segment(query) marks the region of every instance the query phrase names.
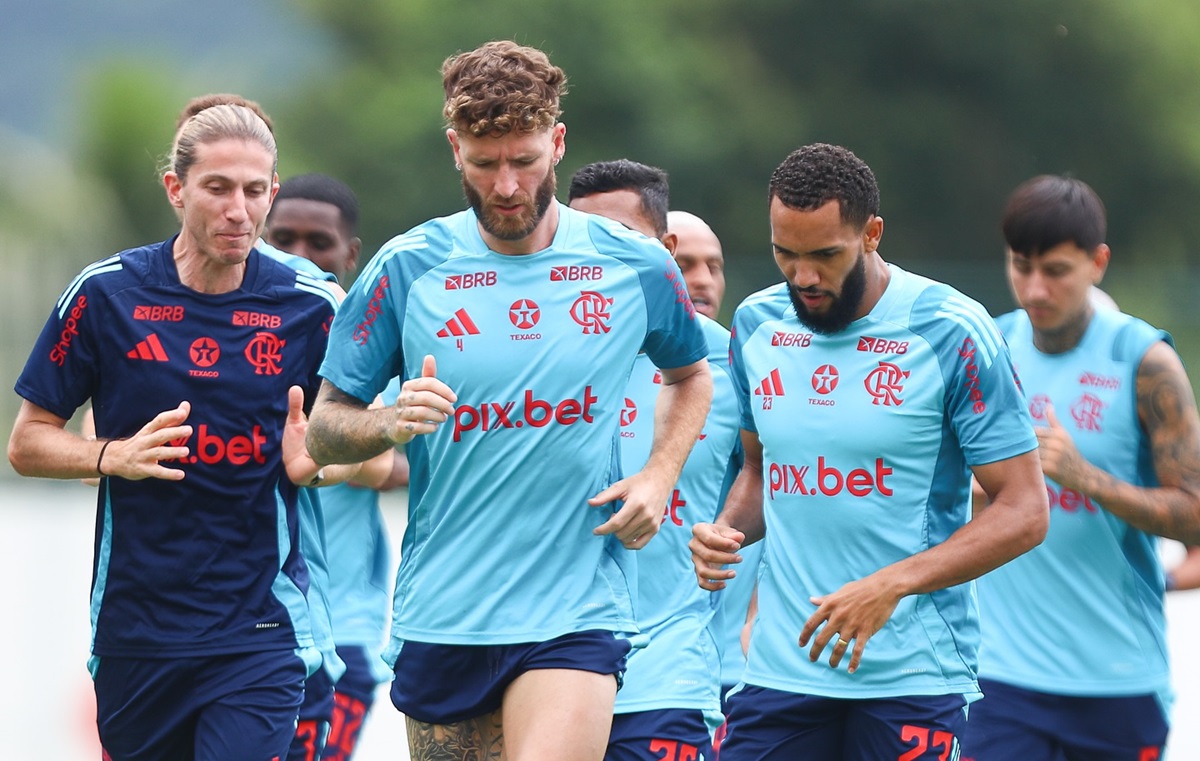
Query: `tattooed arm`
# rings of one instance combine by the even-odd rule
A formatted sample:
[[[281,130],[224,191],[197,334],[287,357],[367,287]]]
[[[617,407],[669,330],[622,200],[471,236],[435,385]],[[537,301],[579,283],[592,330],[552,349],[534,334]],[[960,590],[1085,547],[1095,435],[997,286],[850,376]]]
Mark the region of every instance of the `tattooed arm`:
[[[1137,374],[1136,395],[1140,422],[1149,439],[1159,487],[1140,487],[1120,480],[1086,461],[1050,411],[1050,427],[1038,429],[1043,471],[1062,486],[1075,489],[1103,505],[1106,509],[1140,530],[1192,544],[1200,544],[1200,417],[1189,379],[1176,353],[1164,342],[1153,344],[1143,357]]]

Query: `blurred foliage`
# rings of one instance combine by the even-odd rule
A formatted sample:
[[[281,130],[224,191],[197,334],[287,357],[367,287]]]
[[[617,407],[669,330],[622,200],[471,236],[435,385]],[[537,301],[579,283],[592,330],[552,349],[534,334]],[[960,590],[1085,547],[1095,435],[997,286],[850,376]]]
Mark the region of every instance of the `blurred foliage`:
[[[361,197],[363,246],[370,252],[413,225],[464,206],[442,124],[440,66],[447,55],[506,37],[544,49],[569,75],[570,92],[564,102],[568,151],[559,173],[560,188],[583,163],[625,156],[665,168],[672,175],[672,205],[706,217],[724,242],[729,269],[725,319],[744,295],[779,279],[770,255],[765,197],[769,174],[790,150],[816,140],[847,145],[871,165],[880,180],[886,226],[884,257],[912,270],[951,282],[1000,313],[1012,307],[1004,282],[997,216],[1013,186],[1037,173],[1070,173],[1092,184],[1108,204],[1114,263],[1105,285],[1125,308],[1175,332],[1186,360],[1200,338],[1200,307],[1191,292],[1198,270],[1185,223],[1200,192],[1200,45],[1200,5],[1188,0],[851,0],[835,3],[806,0],[608,0],[509,0],[502,4],[423,0],[289,0],[330,39],[334,52],[311,74],[270,93],[242,92],[261,101],[277,123],[281,176],[321,170],[347,181]],[[127,49],[122,59],[91,71],[79,158],[113,201],[111,228],[130,231],[126,246],[164,237],[176,228],[155,171],[170,142],[175,113],[195,91],[151,60],[132,60]],[[104,238],[89,253],[94,260],[114,247]]]

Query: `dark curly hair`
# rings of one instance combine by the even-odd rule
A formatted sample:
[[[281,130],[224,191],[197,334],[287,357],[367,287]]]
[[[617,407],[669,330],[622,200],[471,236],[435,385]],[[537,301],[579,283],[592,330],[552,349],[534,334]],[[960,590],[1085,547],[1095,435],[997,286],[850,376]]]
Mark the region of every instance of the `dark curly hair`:
[[[813,211],[833,200],[839,201],[841,220],[860,229],[874,215],[878,214],[880,201],[877,181],[871,169],[851,151],[843,147],[822,143],[803,146],[789,155],[774,171],[770,179],[768,201],[778,198],[788,208],[803,211]]]
[[[545,52],[508,41],[492,41],[470,52],[456,54],[445,60],[442,69],[445,96],[444,115],[450,128],[477,136],[501,136],[511,132],[528,133],[552,126],[561,114],[560,99],[567,92],[565,72],[551,64]]]

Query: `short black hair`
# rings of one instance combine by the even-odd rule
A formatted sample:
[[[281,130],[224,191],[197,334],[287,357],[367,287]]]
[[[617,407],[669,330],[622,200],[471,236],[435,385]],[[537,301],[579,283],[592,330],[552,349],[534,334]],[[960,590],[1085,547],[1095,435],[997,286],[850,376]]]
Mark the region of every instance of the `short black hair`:
[[[768,202],[777,197],[788,208],[803,211],[813,211],[834,200],[838,201],[842,221],[858,228],[864,227],[872,215],[878,214],[880,202],[878,185],[872,170],[851,151],[843,147],[817,142],[803,147],[791,153],[773,172],[769,184]]]
[[[636,192],[640,196],[642,211],[653,226],[660,239],[668,232],[667,215],[669,208],[669,185],[667,171],[627,159],[620,159],[611,161],[595,162],[580,168],[571,179],[568,192],[568,202],[595,194],[625,190]]]
[[[342,219],[352,236],[358,234],[359,207],[356,195],[346,184],[330,176],[318,173],[296,175],[281,183],[280,188],[275,198],[276,202],[286,199],[302,199],[323,202],[336,206],[339,210]]]
[[[1004,211],[1001,227],[1008,249],[1024,256],[1037,256],[1065,242],[1072,242],[1089,254],[1106,241],[1106,208],[1097,193],[1085,182],[1068,176],[1040,175],[1024,182],[1015,189],[1009,198]]]

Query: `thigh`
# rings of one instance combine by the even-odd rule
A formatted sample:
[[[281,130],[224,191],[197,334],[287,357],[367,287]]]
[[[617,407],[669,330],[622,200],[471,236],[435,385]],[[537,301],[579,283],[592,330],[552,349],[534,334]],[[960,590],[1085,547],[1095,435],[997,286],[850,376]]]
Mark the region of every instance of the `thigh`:
[[[605,761],[697,761],[702,758],[712,758],[707,752],[712,742],[703,712],[697,709],[666,709],[615,715],[605,755]]]
[[[900,761],[957,761],[960,753],[960,738],[966,723],[966,700],[961,694],[931,696],[915,696],[847,701],[851,705],[846,726],[844,760],[849,761],[876,761],[880,759],[896,759]]]
[[[245,654],[225,659],[204,678],[214,695],[200,713],[196,734],[196,761],[271,761],[274,757],[284,758],[295,733],[297,718],[303,695],[307,667],[301,658],[288,650]]]
[[[748,685],[729,697],[726,734],[720,748],[721,761],[793,761],[797,759],[842,759],[843,737],[845,733],[845,701],[791,693]]]
[[[192,760],[196,725],[196,705],[189,660],[141,659],[102,657],[95,671],[94,686],[97,702],[97,726],[105,757],[114,761],[170,761],[176,759],[187,761]]]
[[[617,687],[616,675],[571,669],[540,668],[524,672],[511,682],[505,694],[502,707],[503,741],[507,761],[529,761],[552,758],[562,761],[600,761],[604,756],[610,732]]]
[[[441,761],[445,759],[469,759],[473,761],[501,761],[505,758],[500,710],[477,718],[448,724],[436,724],[424,722],[405,716],[410,760],[415,761]]]

